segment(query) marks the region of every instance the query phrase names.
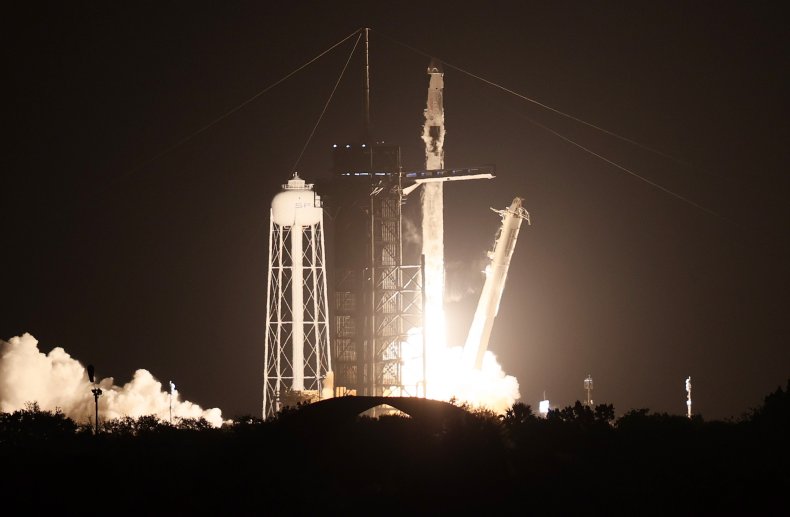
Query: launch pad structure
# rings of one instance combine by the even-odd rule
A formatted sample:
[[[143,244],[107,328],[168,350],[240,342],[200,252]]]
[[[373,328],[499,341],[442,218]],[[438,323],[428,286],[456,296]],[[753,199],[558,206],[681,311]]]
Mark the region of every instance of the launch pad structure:
[[[428,283],[438,279],[426,276],[426,261],[438,261],[442,271],[438,281],[443,291],[443,235],[442,183],[452,181],[494,178],[494,166],[448,169],[444,168],[443,151],[444,130],[443,85],[441,67],[432,61],[427,70],[430,78],[423,136],[426,147],[425,170],[402,171],[400,147],[379,142],[333,146],[333,172],[336,179],[333,198],[343,198],[335,223],[335,302],[333,316],[335,359],[335,395],[352,394],[374,396],[427,396],[426,364],[427,360],[426,343],[438,335],[431,327],[444,322],[432,322],[426,306]],[[439,257],[406,251],[403,244],[403,207],[407,196],[421,186],[431,191],[439,207],[439,214],[427,214],[423,205],[423,240],[436,239],[436,235],[427,236],[426,232],[438,233]],[[417,358],[422,362],[422,374],[405,380],[403,373],[404,361]],[[369,138],[369,115],[365,114],[365,137]],[[359,245],[359,237],[364,235],[366,246],[363,254]],[[436,218],[430,230],[425,230],[428,217]],[[422,328],[422,335],[410,336],[408,332]],[[366,57],[366,99],[369,81]],[[415,341],[421,343],[420,350],[414,350]]]
[[[403,351],[409,329],[422,327],[422,276],[420,263],[415,257],[404,260],[402,210],[404,201],[399,147],[381,144],[347,145],[334,147],[335,188],[330,198],[335,202],[334,233],[334,274],[333,338],[335,354],[335,395],[402,396],[418,396],[419,382],[406,386],[402,381]]]
[[[267,333],[263,419],[272,417],[284,407],[336,396],[354,395],[374,397],[427,397],[429,380],[426,367],[429,345],[444,344],[443,290],[444,286],[443,227],[443,182],[495,178],[493,165],[449,169],[444,167],[444,139],[443,74],[438,64],[432,61],[428,68],[430,79],[423,137],[426,147],[425,170],[403,171],[399,146],[371,140],[369,126],[369,86],[366,29],[365,34],[365,125],[362,143],[332,146],[332,180],[321,186],[321,198],[295,174],[272,204],[272,219],[270,240],[269,286],[267,294]],[[500,212],[504,223],[496,238],[497,246],[489,255],[492,260],[484,291],[490,294],[477,310],[474,348],[467,342],[466,350],[471,351],[475,368],[479,369],[504,285],[508,265],[521,221],[529,217],[516,197],[512,206]],[[407,196],[422,186],[422,251],[403,247],[403,209]],[[309,221],[298,221],[299,212],[306,207]],[[327,235],[327,257],[324,261],[323,235]],[[421,373],[415,375],[414,364],[421,361]],[[277,198],[289,200],[276,208]],[[302,233],[308,236],[307,247],[303,245]],[[305,253],[306,248],[314,252],[309,258]],[[294,207],[298,217],[292,221]]]

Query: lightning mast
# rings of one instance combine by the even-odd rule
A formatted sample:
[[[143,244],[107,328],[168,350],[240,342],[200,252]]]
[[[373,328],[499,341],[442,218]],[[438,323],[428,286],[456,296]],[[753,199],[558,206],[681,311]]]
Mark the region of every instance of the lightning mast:
[[[495,240],[494,249],[488,253],[490,261],[485,270],[486,279],[466,341],[464,349],[464,356],[467,362],[471,364],[477,369],[481,368],[484,355],[487,348],[494,320],[498,312],[509,266],[515,246],[522,221],[526,220],[530,224],[529,213],[521,206],[522,198],[516,197],[508,208],[501,210],[491,209],[502,217],[502,223]]]
[[[103,393],[101,389],[96,385],[95,378],[95,370],[93,365],[89,364],[87,368],[89,379],[89,381],[95,386],[90,390],[93,395],[95,403],[95,429],[94,434],[99,434],[99,424],[98,403],[98,399]]]

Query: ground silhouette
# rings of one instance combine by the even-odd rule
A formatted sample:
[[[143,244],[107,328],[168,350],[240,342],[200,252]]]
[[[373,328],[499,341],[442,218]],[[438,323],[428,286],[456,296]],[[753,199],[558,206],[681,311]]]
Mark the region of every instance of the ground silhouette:
[[[201,419],[185,419],[170,423],[148,416],[103,422],[97,435],[89,422],[79,425],[57,411],[43,411],[32,401],[24,410],[0,414],[0,480],[6,507],[73,515],[96,511],[118,514],[201,514],[205,513],[317,515],[324,514],[391,514],[430,515],[454,513],[562,515],[592,514],[685,515],[729,514],[786,515],[786,496],[790,488],[790,384],[769,394],[760,406],[737,420],[713,421],[634,408],[616,418],[612,405],[587,406],[579,402],[540,417],[528,406],[517,402],[504,415],[428,401],[390,400],[415,415],[391,414],[373,418],[358,414],[382,401],[351,397],[324,404],[288,408],[269,421],[244,415],[217,429]]]

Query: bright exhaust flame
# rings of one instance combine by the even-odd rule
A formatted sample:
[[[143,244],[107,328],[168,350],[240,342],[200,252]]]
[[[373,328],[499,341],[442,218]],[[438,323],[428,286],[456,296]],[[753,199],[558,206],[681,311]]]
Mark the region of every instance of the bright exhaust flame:
[[[422,228],[423,244],[422,248],[425,259],[425,301],[424,314],[425,335],[427,343],[439,344],[438,350],[446,349],[446,320],[444,312],[444,296],[445,280],[444,276],[443,215],[443,183],[428,183],[423,185],[421,195],[423,219]],[[427,354],[428,371],[435,371],[437,361],[441,360],[440,354],[435,353],[434,349],[428,349]]]
[[[483,408],[502,414],[520,397],[516,378],[505,374],[492,352],[486,350],[479,370],[474,364],[464,360],[463,346],[448,347],[444,306],[444,291],[445,285],[443,243],[443,183],[427,183],[422,186],[423,240],[423,253],[425,257],[425,360],[423,364],[422,346],[423,334],[422,329],[412,329],[401,353],[404,359],[403,382],[405,386],[418,386],[417,393],[432,399],[465,403],[472,407]]]
[[[0,412],[11,412],[25,408],[27,402],[38,402],[40,409],[53,411],[59,408],[66,416],[79,423],[89,422],[94,413],[94,401],[91,391],[93,385],[89,380],[86,369],[60,347],[53,348],[47,355],[38,350],[38,340],[26,333],[21,336],[13,337],[7,341],[0,340]],[[112,376],[96,381],[103,394],[99,398],[99,417],[101,421],[129,416],[133,418],[155,414],[162,421],[168,421],[172,401],[172,414],[174,418],[203,418],[216,428],[222,425],[221,411],[217,408],[204,410],[192,402],[179,400],[179,396],[171,382],[171,392],[163,391],[163,385],[146,370],[138,369],[134,374],[132,380],[122,386],[114,386]]]
[[[427,350],[427,356],[433,359],[426,364],[427,398],[446,401],[454,400],[460,404],[467,404],[473,408],[484,408],[503,415],[520,397],[518,382],[516,378],[505,373],[492,352],[486,350],[481,368],[477,369],[464,359],[462,346],[449,347],[443,344],[436,343]],[[421,397],[425,392],[422,383],[423,376],[421,328],[414,328],[409,334],[408,342],[404,344],[404,362],[403,377],[404,385],[419,386],[418,393]]]
[[[425,262],[424,329],[412,329],[401,351],[404,360],[402,379],[404,386],[417,386],[417,393],[428,398],[448,401],[452,400],[503,414],[520,397],[516,377],[506,375],[491,352],[486,351],[478,368],[474,364],[464,360],[462,346],[448,347],[446,330],[447,326],[444,309],[445,271],[444,259],[443,182],[429,182],[422,185],[421,195],[422,209],[422,251]],[[422,138],[425,144],[425,170],[444,169],[445,119],[443,101],[443,74],[438,64],[432,61],[428,68],[430,78]],[[423,351],[423,336],[427,345]]]

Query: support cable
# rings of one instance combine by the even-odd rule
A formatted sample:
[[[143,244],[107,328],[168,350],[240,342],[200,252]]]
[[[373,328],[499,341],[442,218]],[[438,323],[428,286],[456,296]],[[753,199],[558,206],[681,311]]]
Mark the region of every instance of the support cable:
[[[128,176],[140,169],[164,156],[215,125],[226,118],[235,113],[269,91],[316,61],[342,44],[355,35],[359,35],[361,29],[357,29],[333,45],[273,83],[238,105],[224,113],[202,127],[191,133],[174,144],[158,153],[126,172],[124,176]]]
[[[590,154],[623,171],[660,190],[680,200],[705,212],[716,217],[721,217],[720,214],[701,205],[648,179],[645,177],[601,155],[546,126],[528,117],[521,115],[533,124],[549,132],[565,141]]]
[[[466,70],[443,60],[440,60],[442,64],[446,66],[503,91],[567,118],[621,140],[681,164],[688,166],[689,164],[673,156],[658,150],[634,140],[618,134],[569,114],[494,82]],[[414,52],[429,58],[436,57],[409,45],[383,33],[379,33],[383,36],[397,44],[402,46]]]
[[[290,171],[295,172],[297,167],[301,160],[305,151],[311,140],[327,109],[335,93],[338,86],[342,79],[361,37],[361,33],[359,33],[353,47],[336,82],[332,91],[324,106],[322,111],[318,118],[299,155]]]
[[[679,159],[633,140],[610,131],[578,118],[514,91],[449,63],[441,61],[446,66],[522,99],[602,132],[679,163],[687,165]],[[721,218],[720,214],[701,205],[652,181],[628,168],[617,163],[603,156],[525,115],[520,115],[533,124],[549,132],[567,142],[607,163],[674,197],[711,215]],[[387,35],[381,34],[394,42],[428,58],[435,57]]]

